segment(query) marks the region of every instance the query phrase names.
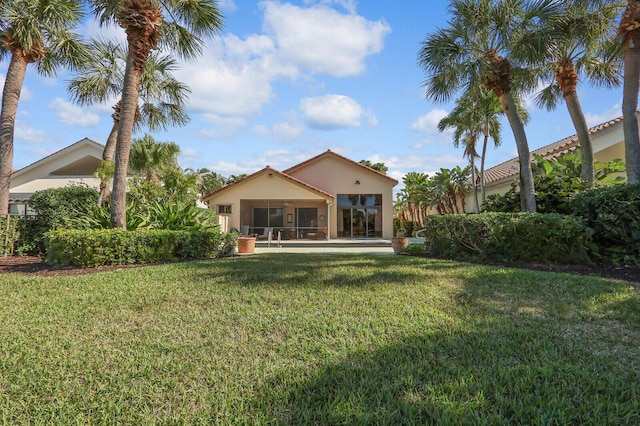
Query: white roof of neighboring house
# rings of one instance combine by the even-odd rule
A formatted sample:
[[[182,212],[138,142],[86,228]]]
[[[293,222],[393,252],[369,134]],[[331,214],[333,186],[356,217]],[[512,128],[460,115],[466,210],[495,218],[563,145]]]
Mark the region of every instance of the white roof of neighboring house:
[[[97,187],[100,181],[92,176],[99,165],[105,145],[87,138],[85,138],[77,142],[51,154],[23,168],[12,173],[10,184],[10,201],[27,201],[33,193],[39,190],[64,187],[74,183],[84,183]]]

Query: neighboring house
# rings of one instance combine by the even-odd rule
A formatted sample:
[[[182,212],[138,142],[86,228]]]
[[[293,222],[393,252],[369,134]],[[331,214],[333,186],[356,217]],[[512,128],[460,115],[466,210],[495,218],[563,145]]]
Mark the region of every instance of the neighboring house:
[[[623,117],[616,118],[588,129],[591,137],[594,155],[594,159],[604,163],[617,159],[625,159],[623,124]],[[519,159],[515,158],[485,170],[485,181],[486,195],[498,194],[503,195],[511,188],[511,184],[519,180]],[[579,147],[577,135],[573,135],[541,148],[531,151],[532,157],[534,153],[546,159],[558,158],[565,154],[576,151]],[[465,200],[467,212],[474,211],[473,191],[467,191]],[[478,195],[480,203],[480,186],[478,177]]]
[[[393,235],[393,209],[392,190],[398,181],[329,150],[321,154],[281,172],[268,166],[240,180],[202,197],[202,201],[217,212],[223,232],[235,229],[244,234],[267,236],[270,231],[284,239],[377,238],[390,239]]]
[[[92,175],[99,166],[103,151],[105,146],[91,139],[85,138],[79,141],[12,173],[10,183],[10,215],[21,215],[30,214],[27,203],[33,193],[40,190],[65,187],[71,184],[86,184],[91,187],[99,188],[100,181]]]

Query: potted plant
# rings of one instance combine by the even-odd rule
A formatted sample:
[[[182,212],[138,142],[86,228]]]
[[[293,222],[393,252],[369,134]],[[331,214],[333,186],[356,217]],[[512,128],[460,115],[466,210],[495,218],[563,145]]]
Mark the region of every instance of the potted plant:
[[[396,237],[392,237],[392,247],[395,254],[400,254],[403,248],[408,245],[408,237],[404,235],[407,233],[405,228],[399,228],[396,233]]]

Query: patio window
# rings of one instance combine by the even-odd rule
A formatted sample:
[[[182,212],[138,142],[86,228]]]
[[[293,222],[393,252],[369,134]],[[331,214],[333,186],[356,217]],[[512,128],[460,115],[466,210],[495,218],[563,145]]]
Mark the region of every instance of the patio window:
[[[217,213],[223,215],[232,214],[232,205],[228,204],[221,204],[219,205],[218,206]]]

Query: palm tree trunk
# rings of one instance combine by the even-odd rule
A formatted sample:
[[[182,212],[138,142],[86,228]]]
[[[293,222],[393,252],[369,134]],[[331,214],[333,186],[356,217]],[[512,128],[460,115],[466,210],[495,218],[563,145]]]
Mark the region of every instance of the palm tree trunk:
[[[129,49],[123,84],[123,89],[120,119],[115,154],[115,168],[114,181],[111,200],[111,223],[112,227],[117,228],[126,229],[126,203],[127,173],[132,134],[135,121],[135,113],[137,108],[138,102],[140,75],[135,66],[136,54],[137,49],[132,48],[132,40],[129,40]]]
[[[581,170],[581,179],[587,182],[589,188],[593,188],[595,184],[595,174],[594,167],[593,148],[587,124],[585,119],[579,102],[577,93],[574,91],[564,96],[565,101],[574,126],[576,130],[582,153]]]
[[[485,167],[486,151],[487,149],[489,136],[488,135],[488,126],[485,126],[484,138],[483,145],[481,161],[480,179],[481,191],[481,196],[482,203],[483,205],[486,201],[485,178]]]
[[[2,108],[0,114],[0,216],[9,213],[9,204],[10,180],[13,163],[13,153],[15,121],[19,100],[26,72],[27,62],[23,56],[17,53],[13,53],[8,67],[3,91],[2,102]]]
[[[479,213],[480,210],[478,196],[478,189],[476,183],[475,162],[473,156],[472,157],[470,161],[471,165],[472,184],[473,186],[473,194],[475,213]],[[464,197],[464,192],[462,196]]]
[[[111,130],[106,142],[102,157],[102,159],[108,161],[112,161],[113,157],[116,147],[117,143],[118,135],[119,120],[114,120],[114,122]]]
[[[640,142],[636,112],[638,105],[638,95],[640,87],[640,36],[633,35],[627,39],[624,45],[625,56],[624,61],[624,83],[622,108],[623,114],[623,127],[625,142],[625,157],[627,173],[627,180],[629,184],[640,183]]]
[[[512,129],[517,147],[520,167],[520,182],[521,211],[533,213],[536,212],[536,200],[532,169],[531,168],[531,161],[528,143],[523,123],[517,111],[515,103],[512,94],[508,91],[497,95],[500,101]]]

